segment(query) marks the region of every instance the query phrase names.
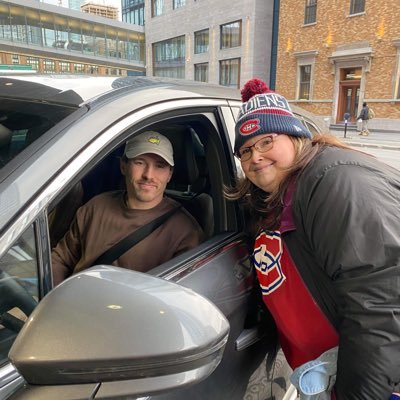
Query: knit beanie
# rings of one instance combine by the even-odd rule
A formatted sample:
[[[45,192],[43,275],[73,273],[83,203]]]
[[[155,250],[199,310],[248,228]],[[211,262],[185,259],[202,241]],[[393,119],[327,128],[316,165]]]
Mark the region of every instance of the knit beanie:
[[[299,119],[294,116],[286,99],[282,96],[269,89],[267,85],[262,80],[256,79],[252,79],[247,82],[241,91],[242,99],[243,103],[238,116],[235,128],[235,142],[234,149],[235,153],[249,139],[262,134],[271,133],[283,134],[300,137],[312,138],[310,131],[303,125]]]

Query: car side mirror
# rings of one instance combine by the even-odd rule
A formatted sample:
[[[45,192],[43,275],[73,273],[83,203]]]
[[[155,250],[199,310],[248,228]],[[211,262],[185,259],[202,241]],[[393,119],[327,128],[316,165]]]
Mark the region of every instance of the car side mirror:
[[[191,290],[156,277],[115,267],[100,266],[92,268],[69,278],[47,295],[32,313],[16,339],[9,353],[9,358],[28,384],[24,389],[23,399],[81,399],[124,398],[128,396],[147,396],[195,383],[209,376],[219,364],[228,338],[229,324],[223,314],[209,301]],[[11,399],[20,399],[21,393]]]

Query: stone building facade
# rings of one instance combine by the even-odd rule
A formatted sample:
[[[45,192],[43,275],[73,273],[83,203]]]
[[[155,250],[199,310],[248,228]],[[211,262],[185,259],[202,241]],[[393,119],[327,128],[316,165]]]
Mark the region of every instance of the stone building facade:
[[[273,0],[195,0],[145,0],[145,22],[147,75],[162,76],[202,81],[239,88],[248,79],[257,76],[269,81],[272,42]]]
[[[344,123],[345,112],[349,114],[349,123],[354,123],[364,101],[373,108],[376,116],[370,123],[371,130],[392,131],[400,131],[400,0],[394,0],[317,0],[303,0],[294,8],[292,0],[280,0],[280,7],[277,72],[276,79],[276,90],[293,102],[323,118],[333,126]]]

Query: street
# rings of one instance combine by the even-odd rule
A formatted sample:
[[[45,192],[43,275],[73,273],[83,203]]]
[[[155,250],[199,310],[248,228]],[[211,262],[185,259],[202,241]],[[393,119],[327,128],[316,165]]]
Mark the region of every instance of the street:
[[[373,155],[382,161],[400,170],[400,135],[396,133],[373,133],[367,137],[360,137],[357,133],[351,132],[345,139],[343,136],[343,132],[339,131],[332,131],[331,133],[338,137],[339,139],[357,150],[363,151]]]

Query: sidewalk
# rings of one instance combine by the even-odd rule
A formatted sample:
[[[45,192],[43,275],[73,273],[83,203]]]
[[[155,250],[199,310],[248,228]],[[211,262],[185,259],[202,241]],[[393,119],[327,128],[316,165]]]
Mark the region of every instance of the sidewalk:
[[[346,132],[346,138],[344,138],[344,128],[342,131],[338,130],[331,130],[330,133],[336,136],[344,142],[352,146],[357,147],[365,147],[386,149],[393,150],[400,150],[400,133],[392,133],[371,132],[369,136],[362,136],[358,135],[359,131],[351,130]]]

